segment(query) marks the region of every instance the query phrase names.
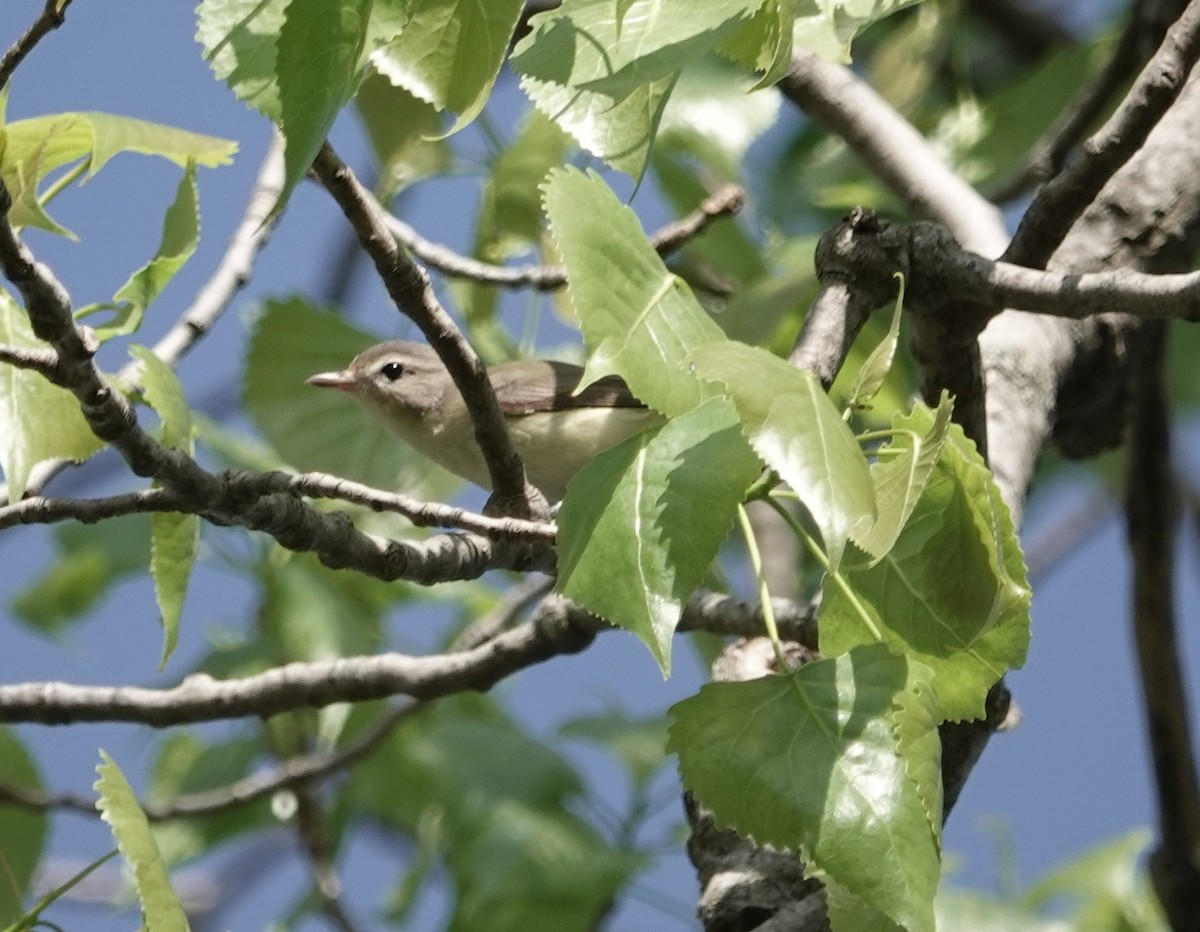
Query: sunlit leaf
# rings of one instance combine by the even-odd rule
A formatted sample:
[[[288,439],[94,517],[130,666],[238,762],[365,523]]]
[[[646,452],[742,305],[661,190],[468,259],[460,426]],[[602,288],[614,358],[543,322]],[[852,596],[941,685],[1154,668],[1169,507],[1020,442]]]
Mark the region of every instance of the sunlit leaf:
[[[59,458],[82,462],[103,448],[104,444],[93,434],[80,410],[79,402],[70,392],[51,383],[34,371],[0,363],[0,463],[6,481],[9,501],[23,497],[30,470],[39,462]],[[0,342],[14,347],[46,349],[47,345],[34,336],[28,317],[7,292],[0,289]]]
[[[820,530],[830,562],[837,566],[847,541],[856,527],[869,526],[875,517],[875,500],[867,462],[858,444],[813,373],[796,368],[764,350],[725,340],[699,349],[691,357],[700,378],[720,384],[737,407],[743,429],[758,455],[789,484],[809,511]]]
[[[366,42],[371,0],[342,0],[333,4],[325,0],[290,0],[284,12],[284,21],[278,35],[276,67],[279,97],[279,124],[284,140],[285,181],[279,203],[283,204],[294,187],[308,172],[338,113],[351,97]]]
[[[893,546],[883,559],[869,567],[843,563],[838,576],[826,575],[819,613],[820,649],[827,656],[837,656],[853,646],[875,640],[877,630],[888,643],[932,668],[940,718],[952,721],[982,717],[987,690],[1009,669],[1023,665],[1029,641],[1029,592],[1021,550],[1009,516],[985,464],[957,425],[951,425],[942,453],[923,494]],[[934,414],[915,408],[910,425],[918,431],[929,431]]]
[[[177,643],[183,602],[199,544],[200,518],[195,514],[157,512],[151,515],[151,552],[150,569],[164,632],[164,641],[160,667],[165,666]],[[141,365],[140,379],[145,400],[159,414],[161,441],[164,446],[182,451],[191,456],[194,452],[194,440],[190,410],[182,387],[173,371],[148,348],[133,345],[129,352]]]
[[[684,413],[715,394],[683,369],[692,349],[723,338],[721,332],[695,300],[687,285],[666,269],[660,257],[648,243],[634,212],[620,203],[598,175],[570,170],[553,170],[543,189],[551,233],[567,270],[569,295],[590,352],[584,378],[585,383],[609,374],[620,374],[642,401],[669,416]]]
[[[869,906],[910,930],[933,930],[932,902],[940,870],[938,848],[908,760],[899,752],[895,709],[902,696],[913,691],[915,665],[875,644],[837,658],[809,663],[789,674],[744,682],[707,683],[698,694],[673,706],[668,749],[678,754],[684,784],[713,812],[719,825],[734,828],[758,842],[799,850],[809,868],[831,878]],[[908,733],[916,726],[911,721],[903,727]]]
[[[597,614],[631,631],[648,646],[665,674],[669,674],[671,642],[685,602],[700,581],[732,525],[735,510],[761,466],[742,438],[734,412],[725,401],[714,399],[656,429],[644,432],[596,458],[572,480],[558,518],[558,590]],[[636,585],[613,585],[613,579],[637,580]]]
[[[133,275],[116,293],[111,304],[81,309],[76,316],[82,317],[91,313],[110,309],[116,312],[110,322],[94,327],[97,338],[102,341],[134,332],[140,327],[145,311],[194,253],[199,240],[199,214],[194,163],[189,163],[180,182],[175,199],[165,214],[160,245],[154,257]]]
[[[102,763],[96,767],[100,776],[94,787],[99,795],[97,806],[103,820],[110,825],[119,849],[132,869],[139,902],[147,932],[185,932],[190,928],[185,915],[171,886],[169,874],[150,830],[149,823],[137,800],[132,788],[113,760],[101,749]]]
[[[468,0],[411,0],[410,17],[396,38],[373,53],[370,59],[376,68],[392,82],[439,109],[458,113],[458,119],[448,133],[456,132],[474,119],[486,103],[508,48],[511,37],[524,4],[522,0],[489,0],[485,3]]]

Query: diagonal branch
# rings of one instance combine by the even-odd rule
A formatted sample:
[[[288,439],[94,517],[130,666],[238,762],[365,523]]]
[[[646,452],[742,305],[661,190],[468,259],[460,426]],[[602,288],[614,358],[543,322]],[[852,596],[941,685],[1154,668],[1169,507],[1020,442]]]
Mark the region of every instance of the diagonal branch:
[[[475,437],[488,468],[495,500],[504,508],[512,508],[519,517],[529,517],[546,506],[542,497],[527,481],[524,466],[508,432],[485,367],[433,292],[428,274],[402,251],[387,228],[385,211],[326,142],[314,162],[313,171],[350,222],[398,309],[416,323],[444,362],[471,415]]]
[[[64,23],[66,10],[72,0],[46,0],[43,11],[22,36],[8,49],[0,60],[0,91],[5,87],[15,70],[43,37]]]
[[[1035,196],[1003,256],[1006,261],[1035,268],[1043,268],[1071,227],[1118,169],[1141,148],[1150,132],[1178,97],[1200,52],[1200,0],[1192,0],[1174,25],[1168,30],[1161,46],[1145,67],[1119,107],[1102,128],[1085,143],[1080,156],[1051,181]]]
[[[1001,179],[990,186],[987,195],[990,200],[1001,203],[1014,199],[1061,171],[1068,155],[1094,121],[1098,120],[1135,71],[1142,67],[1151,51],[1159,46],[1167,27],[1182,11],[1184,4],[1176,0],[1169,5],[1157,0],[1136,0],[1116,48],[1099,73],[1083,85],[1042,139],[1031,147],[1030,152]]]

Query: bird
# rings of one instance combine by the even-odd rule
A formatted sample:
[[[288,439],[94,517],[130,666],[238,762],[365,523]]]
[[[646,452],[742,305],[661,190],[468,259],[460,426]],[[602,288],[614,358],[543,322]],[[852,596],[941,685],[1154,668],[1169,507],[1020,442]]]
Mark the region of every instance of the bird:
[[[663,417],[636,398],[620,376],[606,375],[578,391],[583,372],[579,366],[556,361],[533,359],[500,363],[486,369],[510,435],[524,463],[528,479],[551,502],[561,501],[573,476],[600,453],[663,421]],[[461,477],[490,491],[490,473],[475,439],[473,423],[463,399],[439,355],[425,343],[395,340],[376,344],[356,356],[344,370],[318,373],[306,379],[307,384],[344,391],[413,449]]]

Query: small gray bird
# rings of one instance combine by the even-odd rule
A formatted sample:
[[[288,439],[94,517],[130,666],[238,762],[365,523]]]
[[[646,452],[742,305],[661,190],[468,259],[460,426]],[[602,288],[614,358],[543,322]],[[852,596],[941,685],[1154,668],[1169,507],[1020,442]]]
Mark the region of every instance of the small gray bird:
[[[488,375],[515,445],[524,461],[528,478],[552,503],[561,500],[572,477],[598,454],[649,427],[662,423],[663,418],[636,399],[621,378],[607,375],[575,395],[583,370],[572,364],[542,360],[522,360],[488,367]],[[344,371],[313,374],[308,384],[345,390],[418,452],[483,488],[490,489],[489,472],[475,440],[473,426],[462,397],[438,355],[427,345],[404,341],[389,341],[371,347],[355,357]]]

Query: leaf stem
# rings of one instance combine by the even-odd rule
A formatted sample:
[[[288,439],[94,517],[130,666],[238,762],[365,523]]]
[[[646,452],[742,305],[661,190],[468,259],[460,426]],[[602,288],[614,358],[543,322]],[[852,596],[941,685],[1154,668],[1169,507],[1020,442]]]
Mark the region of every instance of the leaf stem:
[[[762,616],[767,633],[773,647],[780,673],[786,673],[789,667],[783,652],[771,601],[770,593],[754,531],[745,507],[739,504],[738,509],[738,518],[758,585]]]
[[[827,556],[819,544],[807,531],[799,521],[772,496],[766,500],[784,519],[803,542],[817,561],[846,597],[868,630],[876,641],[883,642],[883,635],[849,583],[838,569],[832,567]]]

